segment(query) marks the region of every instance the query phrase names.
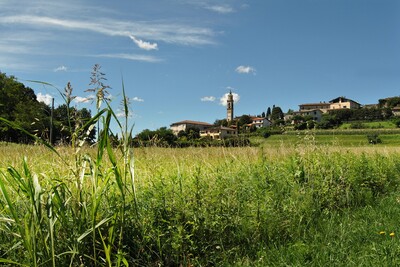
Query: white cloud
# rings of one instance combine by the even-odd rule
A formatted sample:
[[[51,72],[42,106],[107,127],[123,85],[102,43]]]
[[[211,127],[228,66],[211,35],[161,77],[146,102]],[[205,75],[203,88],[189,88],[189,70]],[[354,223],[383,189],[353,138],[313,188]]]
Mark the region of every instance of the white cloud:
[[[73,101],[77,103],[87,103],[93,100],[94,98],[94,96],[90,95],[92,96],[84,97],[76,96]]]
[[[61,71],[66,72],[68,69],[66,66],[62,65],[58,67],[53,70],[55,72],[60,72]]]
[[[128,118],[138,118],[139,116],[132,111],[129,111],[128,114]],[[118,111],[116,114],[117,117],[122,117],[123,119],[126,115],[124,111]]]
[[[144,99],[142,99],[138,97],[133,97],[131,100],[138,102],[144,102]]]
[[[214,5],[210,6],[205,6],[205,8],[218,13],[222,14],[226,14],[235,12],[235,11],[231,6],[225,5]]]
[[[213,102],[217,99],[213,96],[206,96],[204,97],[203,98],[202,96],[201,101],[206,102]]]
[[[42,102],[46,104],[46,105],[50,105],[52,101],[52,96],[48,94],[43,94],[39,92],[37,95],[37,100],[40,102]]]
[[[144,55],[130,54],[103,54],[99,55],[94,55],[94,57],[114,58],[136,61],[153,62],[151,63],[158,62],[163,61],[163,60],[153,56]]]
[[[220,99],[220,104],[224,106],[227,106],[227,102],[229,93],[227,93],[223,95]],[[234,102],[235,103],[239,102],[240,98],[240,96],[236,93],[232,93]]]
[[[139,36],[150,39],[183,45],[203,45],[216,43],[211,38],[216,34],[212,29],[192,26],[185,24],[181,24],[174,22],[156,23],[150,22],[122,21],[113,19],[103,18],[101,22],[90,18],[92,20],[60,19],[51,17],[31,15],[23,15],[13,15],[0,17],[0,24],[7,25],[7,24],[16,25],[25,25],[31,28],[38,29],[42,31],[53,29],[62,29],[72,31],[86,31],[93,32],[109,36],[122,36],[126,37]],[[157,44],[142,41],[134,37],[135,41],[140,48],[144,49],[157,49]]]
[[[135,36],[131,35],[129,36],[138,47],[145,50],[158,50],[158,46],[157,43],[152,43],[146,42],[136,38]]]
[[[246,66],[240,65],[242,66],[238,66],[235,71],[238,73],[243,74],[255,73],[256,72],[255,68],[254,68],[250,66]]]

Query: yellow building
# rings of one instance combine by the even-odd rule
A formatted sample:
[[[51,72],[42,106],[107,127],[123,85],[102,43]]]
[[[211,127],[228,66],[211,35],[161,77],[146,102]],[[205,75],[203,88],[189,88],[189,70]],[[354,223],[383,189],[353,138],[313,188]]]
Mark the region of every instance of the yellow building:
[[[201,130],[200,132],[200,136],[203,137],[210,137],[213,139],[223,139],[229,137],[234,136],[237,134],[237,130],[232,128],[220,126],[216,127],[208,128],[204,130]]]
[[[350,99],[344,98],[346,97],[339,97],[329,101],[331,110],[338,109],[357,109],[361,107],[361,104],[357,103],[357,102]]]

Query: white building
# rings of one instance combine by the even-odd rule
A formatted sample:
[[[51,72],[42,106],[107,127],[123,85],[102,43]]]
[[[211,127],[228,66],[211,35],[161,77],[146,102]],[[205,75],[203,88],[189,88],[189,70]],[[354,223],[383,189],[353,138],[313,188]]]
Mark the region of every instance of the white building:
[[[250,126],[255,126],[257,128],[266,127],[271,126],[272,122],[266,118],[260,117],[251,117],[252,121],[252,123],[248,126],[252,127]]]
[[[170,128],[176,136],[181,131],[186,131],[186,130],[191,128],[200,130],[201,131],[203,130],[215,126],[212,124],[208,124],[210,123],[196,121],[184,120],[185,121],[176,122],[170,125]]]

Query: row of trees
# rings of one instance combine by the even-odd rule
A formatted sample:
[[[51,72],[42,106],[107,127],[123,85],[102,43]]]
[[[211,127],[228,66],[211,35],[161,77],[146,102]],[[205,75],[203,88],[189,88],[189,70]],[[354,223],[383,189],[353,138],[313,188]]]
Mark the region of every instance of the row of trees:
[[[25,130],[29,133],[47,140],[51,139],[55,143],[67,143],[71,142],[71,137],[76,128],[81,126],[91,119],[91,111],[85,108],[81,109],[69,106],[70,102],[56,107],[53,112],[53,119],[51,124],[51,116],[52,112],[51,107],[42,102],[38,101],[36,95],[32,89],[17,81],[15,77],[0,72],[0,117],[5,119],[17,125]],[[4,122],[0,121],[0,141],[27,143],[33,142],[32,138],[28,135]],[[94,142],[95,138],[95,130],[94,128],[86,138],[87,142]],[[67,86],[65,96],[72,92],[72,88]],[[52,132],[52,138],[50,138],[50,132]]]

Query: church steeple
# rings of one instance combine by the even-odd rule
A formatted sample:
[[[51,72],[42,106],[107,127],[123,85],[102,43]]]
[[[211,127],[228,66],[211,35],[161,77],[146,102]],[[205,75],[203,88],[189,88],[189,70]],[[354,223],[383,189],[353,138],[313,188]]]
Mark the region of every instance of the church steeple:
[[[231,91],[231,89],[228,95],[227,104],[227,119],[228,123],[229,121],[233,121],[234,105],[233,95]]]

